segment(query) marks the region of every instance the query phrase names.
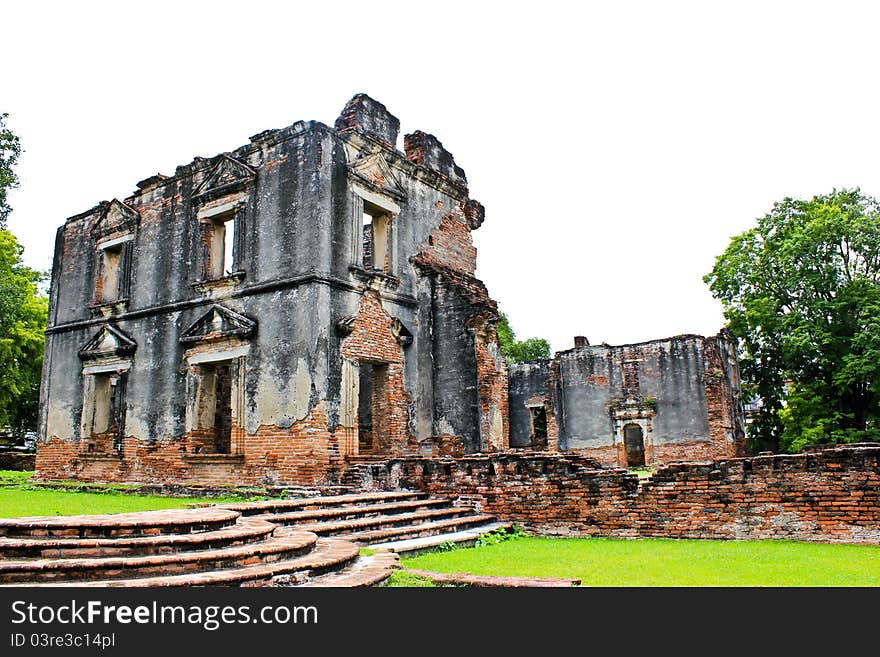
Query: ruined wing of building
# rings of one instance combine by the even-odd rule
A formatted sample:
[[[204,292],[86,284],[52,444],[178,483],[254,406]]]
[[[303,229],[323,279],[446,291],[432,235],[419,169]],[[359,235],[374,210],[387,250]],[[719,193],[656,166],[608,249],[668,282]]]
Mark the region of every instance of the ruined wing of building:
[[[624,346],[590,345],[584,337],[575,338],[575,348],[557,353],[552,360],[511,364],[509,377],[510,447],[531,449],[544,447],[590,457],[603,463],[635,469],[678,460],[698,461],[745,455],[745,435],[735,338],[726,330],[713,337],[686,335]]]
[[[38,478],[169,483],[325,485],[339,483],[351,464],[389,457],[459,455],[510,450],[587,450],[611,463],[625,465],[684,456],[719,456],[737,454],[739,393],[735,353],[728,337],[686,337],[619,348],[578,348],[545,362],[514,366],[511,379],[497,343],[497,306],[475,274],[476,252],[470,234],[485,220],[482,204],[470,198],[465,174],[437,138],[420,130],[403,137],[404,152],[397,150],[399,122],[382,104],[360,93],[349,101],[332,127],[311,120],[260,133],[239,149],[178,167],[173,176],[154,175],[140,182],[131,197],[104,202],[67,220],[57,231],[41,396],[41,432],[36,465]]]

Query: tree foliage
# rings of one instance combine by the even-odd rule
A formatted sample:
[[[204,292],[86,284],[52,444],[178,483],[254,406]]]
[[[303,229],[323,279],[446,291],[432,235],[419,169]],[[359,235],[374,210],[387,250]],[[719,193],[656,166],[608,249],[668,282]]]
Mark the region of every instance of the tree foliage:
[[[497,329],[501,351],[508,362],[524,362],[544,358],[550,358],[551,354],[550,344],[546,339],[538,338],[530,338],[523,341],[517,341],[515,333],[511,326],[507,316],[501,311]]]
[[[38,412],[40,382],[48,304],[48,298],[38,292],[38,284],[43,278],[43,274],[22,264],[21,257],[23,250],[12,233],[0,228],[0,427],[11,430],[14,435],[19,436],[28,431],[36,429]]]
[[[745,394],[758,396],[762,403],[749,432],[753,447],[797,451],[808,445],[880,439],[880,413],[878,393],[880,382],[880,212],[877,201],[856,189],[837,191],[807,200],[783,199],[751,229],[735,237],[705,279],[714,295],[722,301],[730,328],[741,340],[743,351],[741,365]]]
[[[8,191],[18,185],[18,179],[14,171],[14,167],[20,154],[20,145],[19,138],[15,135],[5,125],[5,120],[9,115],[4,113],[0,115],[0,228],[5,228],[7,219],[11,211],[7,197]]]
[[[11,209],[7,201],[8,190],[18,185],[18,179],[14,170],[20,151],[19,139],[4,125],[7,114],[0,114],[0,431],[19,437],[27,431],[36,430],[39,401],[39,391],[48,305],[48,299],[38,291],[38,285],[44,278],[43,274],[24,265],[21,260],[23,249],[13,234],[4,229]]]

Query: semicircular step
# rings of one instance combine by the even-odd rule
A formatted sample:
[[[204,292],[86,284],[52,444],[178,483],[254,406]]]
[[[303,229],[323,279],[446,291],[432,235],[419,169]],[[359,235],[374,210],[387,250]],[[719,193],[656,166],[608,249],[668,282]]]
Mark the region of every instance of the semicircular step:
[[[183,534],[162,534],[158,535],[110,538],[66,538],[54,537],[0,538],[0,560],[19,559],[94,558],[100,557],[160,555],[202,549],[214,549],[258,542],[271,536],[277,526],[260,518],[240,518],[236,524],[216,530]]]
[[[16,538],[37,537],[65,537],[98,538],[148,536],[162,534],[183,534],[216,530],[233,525],[241,515],[236,511],[219,507],[205,507],[194,509],[178,509],[99,515],[55,516],[43,516],[12,518],[0,518],[0,537]]]
[[[68,559],[47,560],[43,559],[0,561],[0,584],[19,584],[37,581],[71,581],[125,579],[151,577],[220,570],[287,560],[308,553],[314,548],[317,538],[314,533],[290,528],[283,528],[275,531],[271,537],[262,542],[232,547],[147,556]]]

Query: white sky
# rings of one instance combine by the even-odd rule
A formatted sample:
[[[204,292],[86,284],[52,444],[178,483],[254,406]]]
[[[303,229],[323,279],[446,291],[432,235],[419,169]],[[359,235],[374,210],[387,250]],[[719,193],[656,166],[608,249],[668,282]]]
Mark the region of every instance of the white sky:
[[[46,2],[7,0],[0,8],[4,62],[0,86],[0,109],[24,145],[9,226],[25,245],[28,265],[49,269],[56,226],[102,200],[128,196],[143,177],[244,145],[252,134],[311,118],[331,125],[350,96],[363,91],[382,102],[402,121],[401,135],[419,129],[435,134],[467,172],[472,196],[486,205],[487,221],[474,235],[479,251],[479,273],[521,337],[547,336],[555,350],[569,348],[574,334],[618,344],[687,333],[714,334],[722,324],[721,309],[701,279],[730,240],[785,196],[807,197],[854,185],[878,196],[877,154],[880,150],[878,68],[880,6],[867,2],[527,2],[259,2]]]

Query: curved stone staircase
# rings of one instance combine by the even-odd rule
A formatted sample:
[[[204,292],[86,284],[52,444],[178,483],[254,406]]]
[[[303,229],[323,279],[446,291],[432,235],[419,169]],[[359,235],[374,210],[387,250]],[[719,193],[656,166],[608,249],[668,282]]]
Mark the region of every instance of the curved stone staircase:
[[[395,546],[420,541],[466,540],[466,536],[493,528],[492,518],[415,491],[334,496],[210,506],[188,509],[104,515],[0,519],[0,585],[161,587],[168,586],[371,586],[386,580],[397,563]],[[369,556],[360,556],[361,546],[381,544],[382,551]]]
[[[495,517],[474,512],[471,507],[455,505],[447,498],[433,498],[422,492],[401,491],[334,496],[223,505],[221,508],[240,512],[246,517],[258,518],[282,526],[291,526],[323,536],[341,536],[366,546],[388,545],[410,539],[437,537],[444,540],[450,534],[476,528],[486,532],[495,526],[487,526]]]

